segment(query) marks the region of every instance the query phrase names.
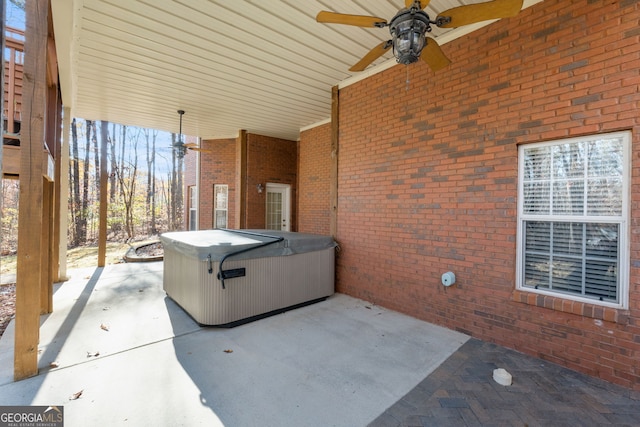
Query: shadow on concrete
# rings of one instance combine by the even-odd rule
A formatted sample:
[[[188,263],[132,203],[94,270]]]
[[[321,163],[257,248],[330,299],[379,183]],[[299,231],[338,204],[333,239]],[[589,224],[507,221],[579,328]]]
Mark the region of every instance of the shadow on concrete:
[[[78,321],[90,298],[103,272],[104,268],[100,267],[95,269],[93,273],[85,285],[82,291],[77,298],[68,314],[58,329],[53,338],[46,348],[39,356],[39,361],[56,360],[59,353],[70,335],[71,331]],[[50,315],[41,318],[41,327]],[[40,366],[40,370],[48,370],[48,367]]]

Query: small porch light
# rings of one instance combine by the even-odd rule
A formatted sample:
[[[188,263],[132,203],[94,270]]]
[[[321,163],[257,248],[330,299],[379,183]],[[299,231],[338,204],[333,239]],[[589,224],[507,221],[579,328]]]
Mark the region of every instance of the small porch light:
[[[408,9],[402,9],[391,21],[389,25],[392,37],[393,49],[397,62],[405,65],[413,63],[417,61],[426,43],[425,33],[431,31],[430,20],[427,14],[423,11],[415,7]]]
[[[256,185],[256,188],[258,193],[262,193],[264,189],[264,188],[263,184],[260,183]]]

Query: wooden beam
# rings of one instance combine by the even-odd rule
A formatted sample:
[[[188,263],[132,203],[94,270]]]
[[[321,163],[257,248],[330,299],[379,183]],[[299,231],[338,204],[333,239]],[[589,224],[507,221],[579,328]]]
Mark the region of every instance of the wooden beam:
[[[18,380],[37,375],[38,371],[37,365],[39,332],[41,263],[42,241],[43,175],[43,146],[45,134],[46,104],[47,89],[46,80],[48,11],[48,0],[31,0],[25,3],[26,27],[23,100],[22,107],[21,154],[17,268],[14,361],[14,379]]]
[[[15,134],[15,105],[16,83],[16,72],[15,51],[11,49],[10,51],[11,55],[8,59],[8,83],[7,90],[8,88],[7,119],[7,129],[4,130],[11,134]]]
[[[20,146],[12,146],[7,145],[3,146],[3,153],[2,168],[5,178],[17,178],[20,173],[22,155]],[[42,169],[45,174],[49,166],[50,157],[47,150],[43,150],[42,157]],[[52,174],[49,178],[53,178]]]
[[[98,267],[104,267],[106,263],[107,224],[108,188],[107,155],[108,127],[108,122],[104,121],[101,121],[101,137],[100,160],[100,176],[99,211],[99,226],[98,249]]]
[[[20,171],[21,156],[20,151],[20,147],[6,145],[8,146],[3,146],[3,150],[2,169],[4,175],[11,175],[15,176],[19,175]]]
[[[237,140],[236,155],[236,224],[236,228],[246,228],[247,224],[247,134],[246,130],[240,130]]]
[[[338,193],[338,169],[339,147],[339,90],[338,86],[333,86],[332,91],[331,118],[331,161],[330,184],[330,201],[331,205],[330,218],[330,232],[333,238],[337,240]]]

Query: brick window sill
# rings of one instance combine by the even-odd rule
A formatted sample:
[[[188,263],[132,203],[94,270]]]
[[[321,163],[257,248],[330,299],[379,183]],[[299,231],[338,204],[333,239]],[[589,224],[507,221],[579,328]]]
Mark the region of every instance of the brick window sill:
[[[530,305],[567,313],[619,324],[629,324],[630,311],[626,310],[607,307],[576,301],[565,299],[560,297],[545,295],[519,290],[515,290],[512,295],[513,301]]]

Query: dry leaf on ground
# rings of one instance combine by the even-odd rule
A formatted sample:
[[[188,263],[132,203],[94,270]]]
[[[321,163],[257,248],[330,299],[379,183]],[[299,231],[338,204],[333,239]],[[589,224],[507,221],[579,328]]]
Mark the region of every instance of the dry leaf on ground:
[[[84,390],[80,390],[80,391],[75,393],[71,396],[70,396],[69,400],[75,400],[79,399],[82,395]]]

